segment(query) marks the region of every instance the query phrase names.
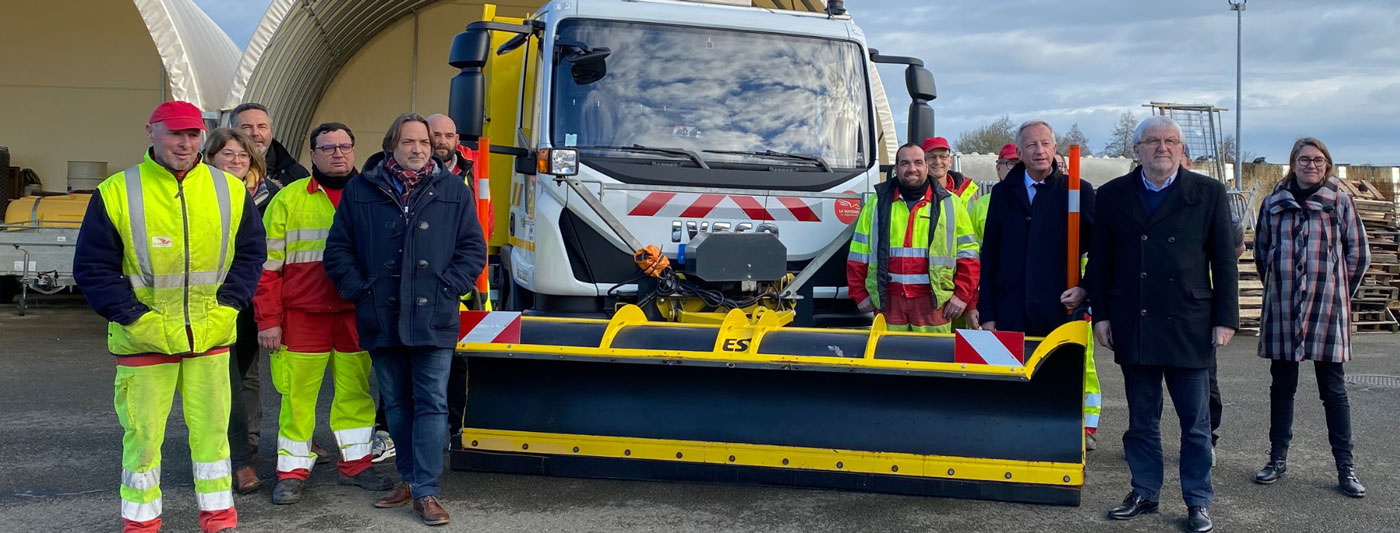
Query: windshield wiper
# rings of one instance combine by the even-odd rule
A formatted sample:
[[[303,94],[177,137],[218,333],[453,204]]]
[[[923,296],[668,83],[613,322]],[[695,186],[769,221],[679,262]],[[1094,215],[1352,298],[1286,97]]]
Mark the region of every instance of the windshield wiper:
[[[743,155],[810,162],[813,163],[826,172],[833,172],[832,168],[820,157],[810,155],[778,152],[770,150],[758,151],[705,150],[703,152],[722,154]]]
[[[610,150],[624,152],[644,153],[655,154],[664,154],[688,158],[695,162],[701,169],[708,169],[710,168],[704,160],[694,151],[677,148],[665,148],[644,146],[639,144],[635,144],[631,146],[584,146],[572,147],[581,150],[593,149],[596,150]]]

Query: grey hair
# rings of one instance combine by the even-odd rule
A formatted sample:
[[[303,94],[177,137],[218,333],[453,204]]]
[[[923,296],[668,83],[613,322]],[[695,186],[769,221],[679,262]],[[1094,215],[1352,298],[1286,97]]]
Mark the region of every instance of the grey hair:
[[[1132,134],[1132,143],[1135,145],[1141,143],[1143,135],[1150,129],[1161,127],[1169,127],[1176,130],[1178,140],[1182,140],[1183,134],[1181,127],[1172,118],[1162,115],[1154,115],[1140,122]]]
[[[1042,120],[1034,119],[1024,122],[1019,126],[1015,135],[1015,140],[1017,147],[1021,146],[1023,132],[1030,127],[1040,125],[1038,126],[1043,126],[1050,130],[1053,138],[1054,138],[1053,126]]]

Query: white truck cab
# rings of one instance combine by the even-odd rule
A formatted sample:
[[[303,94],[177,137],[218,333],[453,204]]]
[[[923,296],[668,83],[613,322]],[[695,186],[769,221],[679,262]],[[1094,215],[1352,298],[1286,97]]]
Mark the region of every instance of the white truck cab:
[[[633,255],[638,248],[655,244],[681,272],[696,251],[687,247],[706,233],[768,233],[777,238],[711,239],[704,260],[713,266],[730,257],[719,280],[690,279],[735,299],[688,307],[709,311],[757,301],[787,287],[807,311],[799,323],[816,313],[855,311],[845,296],[845,240],[859,211],[860,197],[881,180],[880,161],[891,160],[895,144],[892,120],[872,61],[904,63],[911,96],[911,129],[932,132],[933,78],[917,59],[882,56],[867,48],[862,30],[833,1],[825,13],[774,10],[722,2],[658,0],[554,0],[520,23],[489,20],[473,23],[454,40],[450,63],[463,71],[453,79],[451,113],[465,142],[491,132],[491,152],[514,156],[516,164],[491,172],[490,180],[509,179],[509,202],[497,198],[495,210],[510,209],[495,233],[505,307],[561,314],[606,314],[618,304],[645,301],[656,285],[638,274]],[[772,279],[774,270],[742,261],[751,251],[755,259],[779,254],[786,279]],[[515,113],[498,111],[513,100]]]

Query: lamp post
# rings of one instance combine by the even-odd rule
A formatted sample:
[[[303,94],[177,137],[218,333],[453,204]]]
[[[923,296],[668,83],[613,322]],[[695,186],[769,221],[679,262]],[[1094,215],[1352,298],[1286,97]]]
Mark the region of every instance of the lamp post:
[[[1237,54],[1236,99],[1235,103],[1236,109],[1235,153],[1234,157],[1235,165],[1235,189],[1242,187],[1242,170],[1243,166],[1242,157],[1241,122],[1242,105],[1241,64],[1242,34],[1242,14],[1246,7],[1247,0],[1227,0],[1231,10],[1237,12]]]

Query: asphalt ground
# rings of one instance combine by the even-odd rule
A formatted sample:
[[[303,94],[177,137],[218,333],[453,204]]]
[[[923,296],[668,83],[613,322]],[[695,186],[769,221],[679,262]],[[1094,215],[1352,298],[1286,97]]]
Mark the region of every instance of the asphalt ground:
[[[443,503],[454,519],[439,531],[1116,531],[1169,531],[1183,528],[1186,514],[1175,472],[1179,433],[1169,399],[1162,429],[1167,468],[1161,513],[1115,523],[1103,517],[1131,488],[1120,439],[1127,417],[1121,374],[1106,349],[1097,354],[1105,398],[1098,450],[1090,453],[1081,507],[1060,507],[776,487],[574,479],[448,471],[442,478]],[[9,306],[0,307],[0,531],[119,531],[120,427],[112,407],[114,366],[105,349],[105,323],[75,298],[43,299],[22,318]],[[1400,531],[1400,389],[1348,385],[1359,476],[1369,489],[1366,499],[1351,499],[1339,494],[1313,372],[1302,371],[1288,475],[1274,486],[1255,485],[1250,476],[1267,460],[1268,364],[1255,356],[1256,339],[1241,336],[1220,353],[1219,376],[1226,403],[1214,478],[1216,499],[1212,512],[1218,531]],[[295,506],[273,506],[269,500],[275,465],[277,395],[263,379],[264,422],[258,471],[267,483],[261,492],[236,498],[242,532],[427,530],[408,507],[384,510],[371,507],[376,494],[336,484],[336,469],[321,465],[311,474],[305,499]],[[198,531],[186,431],[178,401],[171,414],[162,454],[165,531]],[[1355,359],[1345,367],[1349,375],[1370,374],[1400,376],[1400,335],[1362,334],[1354,339]],[[328,428],[329,380],[319,405],[318,443],[334,443]],[[394,476],[392,466],[377,467]]]

